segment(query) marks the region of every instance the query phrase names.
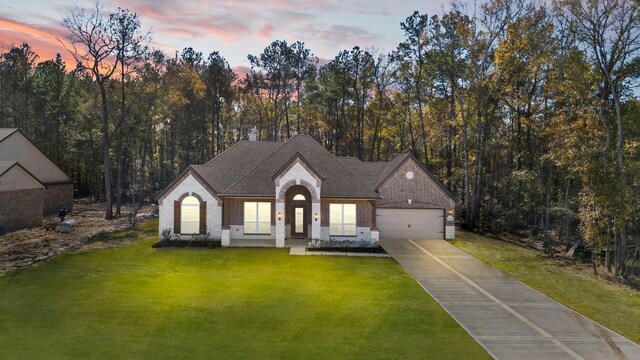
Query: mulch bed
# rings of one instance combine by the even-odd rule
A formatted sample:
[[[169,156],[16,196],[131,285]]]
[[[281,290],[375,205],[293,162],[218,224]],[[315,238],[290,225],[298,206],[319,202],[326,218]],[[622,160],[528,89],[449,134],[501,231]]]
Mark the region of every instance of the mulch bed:
[[[361,253],[387,253],[382,247],[378,246],[379,247],[332,247],[310,248],[306,248],[307,251],[314,252],[338,252]]]
[[[221,241],[201,240],[162,240],[151,246],[154,248],[203,248],[210,249],[217,248],[221,247]]]

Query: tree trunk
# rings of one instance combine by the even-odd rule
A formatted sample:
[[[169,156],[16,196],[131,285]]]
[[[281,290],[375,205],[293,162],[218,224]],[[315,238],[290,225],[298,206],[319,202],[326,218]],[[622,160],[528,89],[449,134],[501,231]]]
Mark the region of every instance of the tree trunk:
[[[615,88],[613,92],[617,123],[617,140],[616,144],[617,162],[620,191],[619,189],[620,205],[622,208],[626,207],[625,185],[626,181],[624,171],[624,166],[622,149],[624,144],[623,131],[621,112],[621,106],[619,93]],[[618,249],[616,253],[616,265],[619,276],[625,277],[627,274],[626,264],[627,250],[626,227],[625,228],[626,219],[622,218],[620,222],[620,241]]]
[[[123,196],[123,180],[124,176],[123,172],[124,162],[123,148],[121,144],[119,144],[117,152],[117,167],[116,190],[116,210],[115,217],[121,217],[121,211]]]
[[[112,199],[111,178],[111,168],[110,149],[111,141],[109,131],[110,131],[109,126],[107,98],[105,85],[103,81],[98,82],[100,90],[102,103],[102,123],[101,127],[103,138],[103,151],[104,173],[105,213],[105,218],[109,220],[113,219]]]
[[[548,175],[547,179],[546,190],[545,203],[544,226],[544,240],[543,245],[545,252],[549,252],[550,248],[549,234],[550,226],[549,222],[550,216],[549,212],[550,207],[553,183],[552,178],[552,167],[553,166],[549,165]]]

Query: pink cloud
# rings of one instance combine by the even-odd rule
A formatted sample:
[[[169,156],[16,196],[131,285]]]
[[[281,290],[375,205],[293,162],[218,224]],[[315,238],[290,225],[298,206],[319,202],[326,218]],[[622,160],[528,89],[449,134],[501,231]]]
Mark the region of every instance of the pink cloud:
[[[39,57],[39,61],[55,59],[57,53],[59,53],[70,68],[75,67],[75,61],[67,49],[72,49],[68,43],[61,35],[61,29],[57,27],[50,27],[39,25],[34,25],[2,17],[0,17],[0,46],[5,51],[9,50],[13,45],[18,46],[25,42],[29,44],[33,50]]]
[[[262,38],[266,40],[271,40],[273,39],[273,35],[274,27],[270,24],[265,24],[260,28],[259,33]]]
[[[319,26],[310,24],[297,31],[302,34],[307,38],[317,40],[329,44],[350,48],[357,45],[364,47],[374,45],[378,45],[386,41],[380,35],[372,33],[358,26],[341,25],[337,24],[328,26]]]

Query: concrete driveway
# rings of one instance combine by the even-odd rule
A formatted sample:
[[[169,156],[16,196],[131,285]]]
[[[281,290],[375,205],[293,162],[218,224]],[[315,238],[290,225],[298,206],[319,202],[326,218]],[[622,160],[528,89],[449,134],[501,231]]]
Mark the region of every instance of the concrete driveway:
[[[640,359],[640,346],[577,313],[443,240],[387,240],[380,243],[384,249],[405,268],[432,297],[496,359]]]

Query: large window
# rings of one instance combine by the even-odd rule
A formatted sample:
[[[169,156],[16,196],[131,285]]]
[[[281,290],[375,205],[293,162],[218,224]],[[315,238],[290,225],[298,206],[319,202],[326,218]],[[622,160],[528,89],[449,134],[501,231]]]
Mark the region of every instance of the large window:
[[[183,199],[181,203],[180,216],[181,223],[180,224],[180,232],[183,234],[198,234],[200,231],[200,202],[196,197],[192,196],[188,196]]]
[[[244,234],[271,234],[271,202],[244,202]]]
[[[330,204],[330,235],[343,236],[356,236],[356,204]]]

